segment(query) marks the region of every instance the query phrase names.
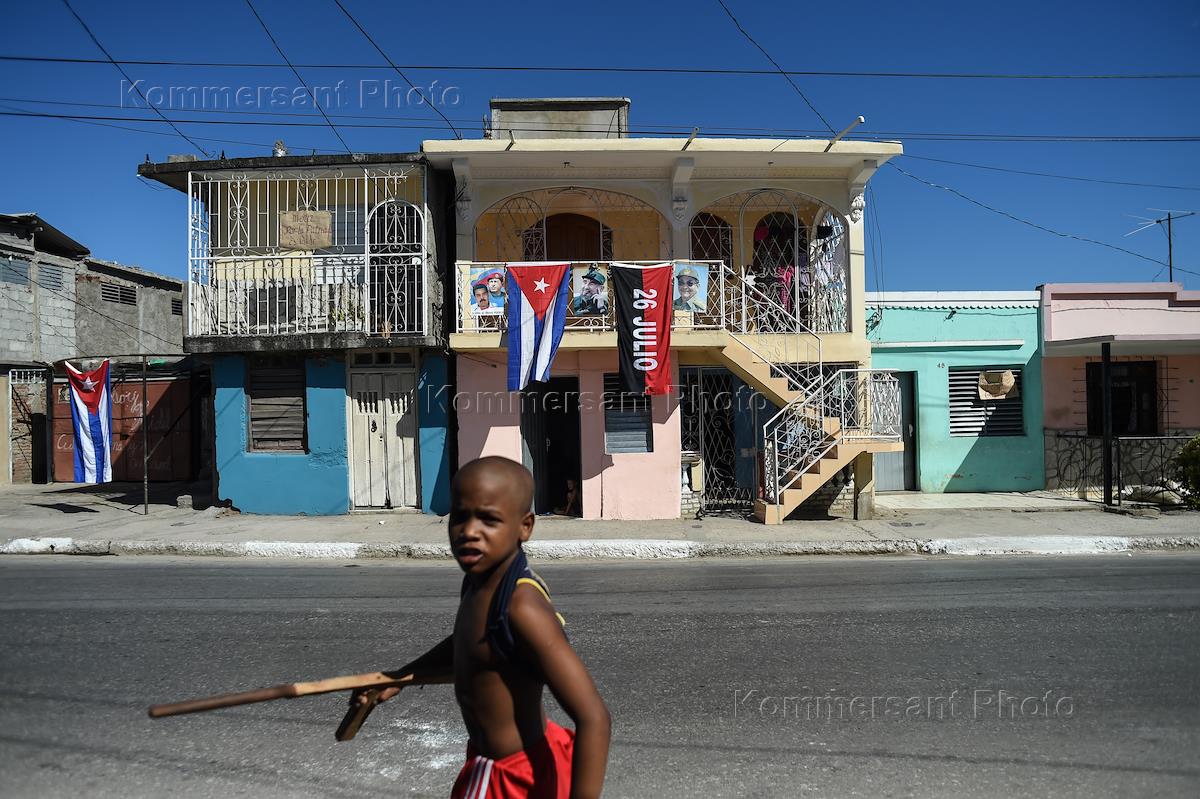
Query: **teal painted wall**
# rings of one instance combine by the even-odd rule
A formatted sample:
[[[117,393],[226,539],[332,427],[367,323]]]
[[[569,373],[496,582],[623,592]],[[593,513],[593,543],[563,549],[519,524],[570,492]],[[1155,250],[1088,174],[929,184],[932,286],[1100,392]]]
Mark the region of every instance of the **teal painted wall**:
[[[440,355],[424,355],[421,360],[421,366],[418,378],[419,447],[420,453],[422,508],[426,513],[444,515],[449,512],[450,494],[449,439],[447,433],[451,395],[449,390],[447,358]]]
[[[213,358],[213,376],[215,396],[216,461],[219,477],[219,497],[246,513],[326,515],[349,513],[345,364],[341,357],[311,358],[305,360],[308,453],[260,453],[247,451],[248,431],[245,358],[239,355],[221,355]]]
[[[1023,346],[919,347],[872,349],[872,367],[914,372],[917,423],[917,484],[922,492],[1028,491],[1041,489],[1045,486],[1042,380],[1038,307],[871,307],[868,311],[869,339],[875,342],[996,341],[1022,339]],[[1021,367],[1025,435],[1009,437],[951,437],[949,430],[949,403],[948,372],[951,367],[994,367]]]

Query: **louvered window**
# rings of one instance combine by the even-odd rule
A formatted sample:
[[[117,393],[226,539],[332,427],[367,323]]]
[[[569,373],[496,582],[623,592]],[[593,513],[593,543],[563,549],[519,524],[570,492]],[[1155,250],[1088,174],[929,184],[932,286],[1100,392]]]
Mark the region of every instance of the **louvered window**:
[[[28,287],[30,283],[30,262],[9,257],[0,259],[0,282]]]
[[[63,277],[64,271],[61,267],[44,264],[37,265],[37,281],[39,286],[54,291],[63,289]]]
[[[104,301],[120,304],[133,306],[137,304],[137,296],[136,287],[127,285],[105,282],[101,284],[101,296]]]
[[[249,422],[249,450],[254,451],[275,451],[304,452],[306,446],[305,377],[303,361],[299,358],[263,358],[251,362],[247,371],[247,398]]]
[[[615,373],[605,373],[603,405],[605,420],[605,453],[645,453],[653,451],[653,439],[650,396],[622,392],[619,375]]]
[[[182,299],[176,298],[171,298],[171,314],[183,316],[183,303]]]
[[[1021,436],[1025,434],[1023,408],[1025,394],[1022,384],[1022,373],[1019,368],[1006,366],[978,368],[953,368],[949,370],[949,414],[950,434],[954,437]],[[1015,396],[998,399],[980,399],[979,381],[981,372],[1001,371],[1010,370],[1015,378]]]

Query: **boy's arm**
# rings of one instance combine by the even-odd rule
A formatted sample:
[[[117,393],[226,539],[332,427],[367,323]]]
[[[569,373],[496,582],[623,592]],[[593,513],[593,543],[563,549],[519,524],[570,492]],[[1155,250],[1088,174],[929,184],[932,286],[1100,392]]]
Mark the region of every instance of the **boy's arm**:
[[[606,768],[611,730],[611,717],[587,669],[568,641],[550,603],[534,588],[517,586],[510,607],[510,620],[514,632],[533,662],[540,668],[548,686],[559,703],[576,725],[571,781],[571,799],[590,799],[600,796]]]
[[[409,674],[422,678],[426,682],[452,682],[454,678],[453,663],[453,640],[451,635],[447,637],[422,655],[399,668],[385,673],[399,677]],[[381,702],[396,696],[402,689],[398,685],[379,690],[373,701],[367,691],[354,691],[350,699],[352,705],[367,704],[374,701]]]

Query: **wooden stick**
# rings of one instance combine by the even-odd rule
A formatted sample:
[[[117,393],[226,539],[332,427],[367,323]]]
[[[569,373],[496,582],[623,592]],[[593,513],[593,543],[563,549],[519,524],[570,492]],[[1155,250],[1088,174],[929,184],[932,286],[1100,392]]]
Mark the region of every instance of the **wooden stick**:
[[[279,699],[316,695],[347,690],[378,689],[394,686],[446,683],[453,679],[447,676],[419,677],[411,673],[401,674],[385,672],[374,672],[354,675],[349,675],[308,682],[285,684],[244,692],[216,695],[166,704],[152,705],[148,710],[150,718],[157,718],[211,710]]]

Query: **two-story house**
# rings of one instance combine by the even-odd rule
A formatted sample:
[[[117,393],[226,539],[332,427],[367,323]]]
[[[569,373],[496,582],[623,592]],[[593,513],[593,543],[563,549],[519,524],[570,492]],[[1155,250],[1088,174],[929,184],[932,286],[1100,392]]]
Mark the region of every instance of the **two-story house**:
[[[535,474],[537,512],[561,512],[596,519],[667,519],[695,509],[750,511],[775,524],[794,512],[869,511],[873,452],[899,449],[899,390],[894,376],[871,368],[864,302],[864,186],[881,164],[903,150],[898,143],[782,139],[638,138],[628,136],[628,99],[493,100],[489,135],[482,139],[425,141],[422,150],[433,168],[453,175],[456,219],[454,285],[445,303],[457,365],[456,404],[459,461],[493,453],[524,462]],[[620,391],[613,302],[608,297],[610,264],[674,262],[672,394],[647,397]],[[570,262],[573,299],[550,381],[518,394],[507,392],[504,273],[507,262]]]
[[[216,498],[246,512],[292,514],[336,514],[358,509],[416,508],[444,513],[448,500],[448,380],[439,253],[444,252],[441,208],[450,204],[418,153],[244,158],[142,164],[138,173],[186,194],[188,267],[185,350],[211,362]]]

